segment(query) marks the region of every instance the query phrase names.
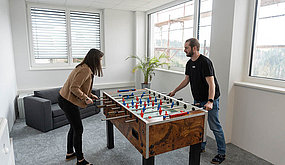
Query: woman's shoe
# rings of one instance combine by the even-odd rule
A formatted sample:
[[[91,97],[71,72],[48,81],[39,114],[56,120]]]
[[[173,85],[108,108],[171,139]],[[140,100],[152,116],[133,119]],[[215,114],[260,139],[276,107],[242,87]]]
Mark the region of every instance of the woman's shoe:
[[[73,154],[67,154],[66,157],[66,161],[71,160],[75,158],[76,158],[76,153],[71,153]]]
[[[78,159],[76,165],[94,165],[90,163],[84,159],[84,160],[79,162]]]

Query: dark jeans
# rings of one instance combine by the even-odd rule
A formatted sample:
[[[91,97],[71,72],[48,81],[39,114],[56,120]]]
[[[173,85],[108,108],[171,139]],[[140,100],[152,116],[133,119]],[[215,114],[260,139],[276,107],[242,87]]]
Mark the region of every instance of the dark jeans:
[[[75,105],[70,102],[62,97],[63,96],[59,96],[58,101],[58,103],[60,107],[64,112],[70,124],[70,127],[67,138],[67,153],[73,153],[73,146],[75,149],[76,155],[78,160],[79,160],[83,159],[82,146],[82,141],[83,127],[82,123],[78,106]]]

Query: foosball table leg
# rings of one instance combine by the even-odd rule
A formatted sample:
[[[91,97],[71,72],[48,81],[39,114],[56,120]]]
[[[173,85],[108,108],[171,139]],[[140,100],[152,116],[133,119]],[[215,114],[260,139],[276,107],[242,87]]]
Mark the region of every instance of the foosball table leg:
[[[155,163],[154,164],[155,160],[155,156],[153,156],[147,159],[144,158],[144,156],[142,156],[142,165],[154,165]]]
[[[198,144],[192,145],[190,146],[189,159],[189,165],[200,165],[200,157],[201,147],[201,143],[196,143]]]
[[[107,148],[110,149],[114,148],[114,138],[113,123],[112,125],[111,121],[107,120],[106,122],[106,126],[107,140]]]

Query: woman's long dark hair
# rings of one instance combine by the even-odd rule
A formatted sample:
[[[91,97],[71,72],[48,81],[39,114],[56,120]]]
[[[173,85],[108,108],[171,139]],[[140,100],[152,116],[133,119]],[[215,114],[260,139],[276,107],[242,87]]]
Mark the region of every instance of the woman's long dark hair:
[[[103,75],[101,62],[100,58],[104,56],[104,53],[97,49],[93,48],[91,49],[90,49],[88,53],[86,55],[82,62],[76,66],[76,69],[79,65],[80,66],[84,64],[87,64],[92,71],[93,72],[93,76],[95,75],[99,77],[102,77]]]

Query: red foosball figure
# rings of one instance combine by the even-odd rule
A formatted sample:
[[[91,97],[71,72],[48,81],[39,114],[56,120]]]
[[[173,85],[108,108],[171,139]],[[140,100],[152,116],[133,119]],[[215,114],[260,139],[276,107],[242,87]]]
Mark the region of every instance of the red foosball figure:
[[[162,111],[160,106],[159,113],[161,116]]]
[[[142,110],[141,109],[141,113],[140,114],[143,119],[144,114]]]

